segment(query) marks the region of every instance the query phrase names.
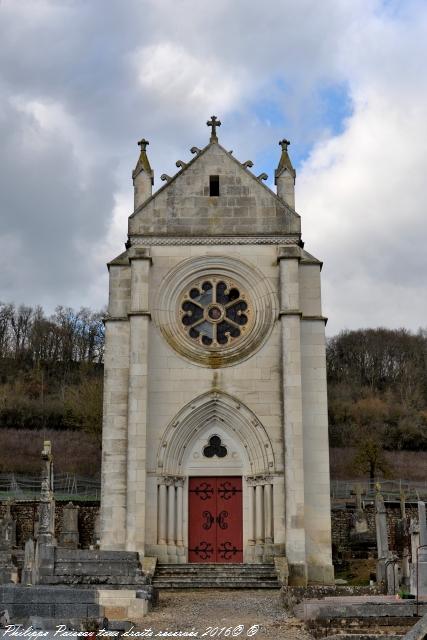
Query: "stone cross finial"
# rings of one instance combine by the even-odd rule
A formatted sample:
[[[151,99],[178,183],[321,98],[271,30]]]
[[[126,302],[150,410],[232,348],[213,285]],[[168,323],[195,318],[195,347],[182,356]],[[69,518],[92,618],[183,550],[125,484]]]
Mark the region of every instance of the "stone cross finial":
[[[284,139],[280,141],[279,140],[279,144],[282,148],[282,151],[286,152],[289,145],[291,144],[289,140]]]
[[[145,151],[147,146],[149,145],[149,141],[143,138],[137,143],[141,148],[141,152]]]
[[[222,126],[221,125],[221,121],[217,119],[217,118],[215,115],[211,116],[211,120],[207,121],[206,125],[212,128],[210,139],[210,142],[217,142],[218,138],[216,132],[216,127]]]

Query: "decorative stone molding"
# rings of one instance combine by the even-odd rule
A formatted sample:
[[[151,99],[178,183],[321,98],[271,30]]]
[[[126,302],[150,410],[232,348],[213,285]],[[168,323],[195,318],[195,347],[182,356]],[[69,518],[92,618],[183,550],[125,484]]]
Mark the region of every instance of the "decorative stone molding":
[[[278,250],[278,255],[277,257],[278,261],[285,259],[294,259],[301,260],[301,247],[297,246],[280,246]],[[283,245],[283,244],[288,245],[292,243],[279,243]]]
[[[102,319],[102,320],[104,324],[107,322],[128,322],[128,316],[113,316],[105,315]]]
[[[240,237],[236,236],[196,237],[183,237],[141,236],[130,235],[129,238],[130,245],[147,247],[154,246],[179,246],[208,245],[206,246],[217,245],[298,245],[300,241],[300,235],[282,237],[278,236],[248,236]]]
[[[262,473],[264,478],[270,473],[274,473],[275,467],[274,452],[268,435],[262,424],[257,420],[254,427],[254,414],[243,404],[239,402],[240,408],[236,409],[236,400],[226,394],[215,392],[210,392],[200,396],[184,407],[174,418],[165,430],[157,456],[157,464],[159,476],[182,476],[184,470],[183,465],[185,452],[191,449],[191,444],[198,436],[201,430],[206,429],[206,425],[215,420],[220,420],[222,428],[227,431],[232,439],[236,439],[241,445],[248,459],[248,467],[257,478]]]
[[[302,315],[303,315],[301,311],[297,309],[291,309],[289,310],[281,310],[279,313],[279,317],[286,316],[298,316],[302,317]]]
[[[247,476],[245,477],[246,481],[249,486],[254,486],[261,485],[270,484],[273,482],[273,478],[271,475],[263,474],[259,474],[257,475]]]
[[[322,322],[326,325],[328,321],[328,318],[323,316],[312,316],[302,315],[302,320],[307,321],[318,321]]]
[[[185,260],[166,275],[153,303],[153,320],[168,343],[181,355],[189,359],[196,364],[213,368],[218,368],[231,365],[246,359],[261,347],[272,329],[277,312],[277,303],[272,290],[266,278],[258,270],[242,261],[226,256],[200,256]],[[192,284],[205,279],[210,280],[234,282],[241,291],[250,291],[251,305],[251,317],[249,330],[235,340],[230,340],[225,344],[214,343],[206,345],[192,339],[182,323],[182,305],[183,297]]]
[[[182,487],[184,483],[185,478],[181,476],[167,475],[158,475],[158,485],[165,484],[163,485],[170,486],[180,486]]]

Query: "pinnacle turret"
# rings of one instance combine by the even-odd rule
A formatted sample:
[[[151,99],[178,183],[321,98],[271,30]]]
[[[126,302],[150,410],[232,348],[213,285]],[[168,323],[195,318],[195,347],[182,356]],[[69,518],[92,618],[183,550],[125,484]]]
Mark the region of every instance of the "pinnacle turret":
[[[145,139],[141,139],[138,143],[140,147],[140,154],[135,168],[132,174],[134,189],[134,206],[135,210],[146,200],[152,195],[152,187],[154,184],[154,173],[149,162],[146,149],[149,144],[149,141]]]
[[[293,208],[295,208],[295,183],[296,173],[288,153],[288,147],[290,144],[289,140],[283,139],[279,143],[282,149],[282,151],[278,166],[275,172],[275,184],[277,187],[277,195],[283,199],[287,204]]]

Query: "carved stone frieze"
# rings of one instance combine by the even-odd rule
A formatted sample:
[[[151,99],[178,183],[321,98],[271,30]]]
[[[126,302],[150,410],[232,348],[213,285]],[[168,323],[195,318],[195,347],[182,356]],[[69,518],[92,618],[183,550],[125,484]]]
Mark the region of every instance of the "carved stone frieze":
[[[283,237],[277,236],[259,236],[253,237],[249,236],[241,237],[237,236],[195,237],[182,237],[144,236],[140,236],[130,235],[129,240],[131,246],[141,246],[145,247],[154,246],[164,246],[209,245],[207,246],[216,245],[299,245],[300,237],[295,235]]]

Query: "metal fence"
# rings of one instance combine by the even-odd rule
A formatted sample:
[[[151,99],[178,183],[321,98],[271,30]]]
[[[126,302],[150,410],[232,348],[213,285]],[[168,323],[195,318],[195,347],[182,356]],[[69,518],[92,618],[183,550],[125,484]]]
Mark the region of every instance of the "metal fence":
[[[385,501],[399,501],[402,492],[404,493],[406,502],[416,501],[420,499],[427,500],[427,480],[421,482],[417,482],[402,480],[380,480],[381,492]],[[372,501],[375,499],[376,487],[376,481],[359,481],[355,480],[351,481],[333,480],[331,483],[331,498],[336,501],[353,500],[357,485],[360,485],[362,489],[362,496],[364,501]]]
[[[54,476],[54,488],[55,498],[59,500],[64,499],[84,500],[88,501],[100,499],[100,480],[98,479],[80,477],[73,474],[58,474]],[[40,496],[41,486],[41,477],[9,473],[0,474],[0,500],[10,499],[29,500],[36,499]]]
[[[56,500],[70,500],[95,501],[100,499],[100,480],[78,476],[74,474],[56,474],[54,478],[54,489]],[[41,484],[41,477],[9,473],[0,474],[0,500],[13,499],[29,500],[36,499],[40,496]],[[380,482],[381,486],[381,492],[385,501],[399,501],[402,490],[407,501],[415,501],[419,499],[427,500],[427,479],[423,482],[385,480]],[[373,501],[375,497],[375,482],[361,481],[352,481],[332,480],[331,485],[331,499],[336,502],[349,500],[354,501],[354,496],[357,484],[361,486],[364,501]]]

